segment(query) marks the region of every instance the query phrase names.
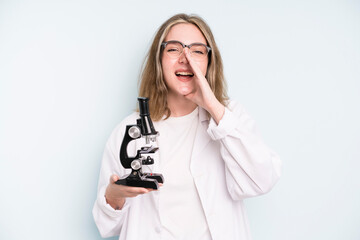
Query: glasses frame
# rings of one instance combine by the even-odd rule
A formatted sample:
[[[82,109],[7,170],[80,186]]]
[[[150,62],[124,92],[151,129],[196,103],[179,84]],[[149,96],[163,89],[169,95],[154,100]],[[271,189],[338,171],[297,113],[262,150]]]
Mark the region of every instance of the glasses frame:
[[[166,42],[161,43],[161,47],[162,46],[164,50],[168,44],[171,43],[178,43],[182,45],[183,49],[186,47],[190,49],[191,51],[191,47],[196,44],[197,45],[202,45],[206,47],[207,51],[207,52],[206,56],[203,57],[205,57],[209,55],[209,53],[212,49],[208,46],[202,43],[194,43],[187,45],[179,41],[175,40],[171,40]],[[182,51],[180,55],[179,55],[180,57],[183,52],[184,51]]]

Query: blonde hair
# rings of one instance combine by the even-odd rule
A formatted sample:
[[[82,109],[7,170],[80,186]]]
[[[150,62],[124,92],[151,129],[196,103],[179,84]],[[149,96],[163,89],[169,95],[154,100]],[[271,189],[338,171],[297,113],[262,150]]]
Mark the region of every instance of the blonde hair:
[[[156,121],[161,120],[164,115],[167,119],[170,116],[171,112],[167,105],[167,87],[165,83],[162,70],[161,59],[162,51],[161,44],[164,40],[172,27],[177,24],[184,23],[189,23],[194,25],[201,31],[205,38],[209,47],[211,48],[208,57],[209,58],[206,78],[214,94],[220,103],[227,105],[228,98],[226,88],[226,84],[223,72],[223,66],[221,56],[212,33],[209,27],[201,17],[195,15],[177,14],[170,18],[162,24],[156,33],[148,53],[145,59],[142,72],[140,78],[139,96],[149,98],[149,108],[152,120]]]

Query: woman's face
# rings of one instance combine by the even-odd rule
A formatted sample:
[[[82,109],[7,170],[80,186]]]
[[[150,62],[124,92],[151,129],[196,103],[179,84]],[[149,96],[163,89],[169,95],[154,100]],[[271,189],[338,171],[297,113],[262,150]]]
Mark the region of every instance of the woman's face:
[[[162,57],[162,67],[164,79],[166,84],[168,88],[168,97],[177,97],[186,95],[194,91],[195,85],[195,79],[194,72],[191,67],[186,57],[184,51],[180,56],[175,58],[171,57],[163,50]],[[202,43],[206,45],[207,43],[205,38],[199,29],[195,25],[187,23],[182,23],[176,25],[171,28],[168,34],[165,39],[165,42],[174,40],[179,41],[186,45],[189,45],[193,43]],[[206,57],[202,60],[196,62],[204,76],[206,75],[208,62],[208,57]]]

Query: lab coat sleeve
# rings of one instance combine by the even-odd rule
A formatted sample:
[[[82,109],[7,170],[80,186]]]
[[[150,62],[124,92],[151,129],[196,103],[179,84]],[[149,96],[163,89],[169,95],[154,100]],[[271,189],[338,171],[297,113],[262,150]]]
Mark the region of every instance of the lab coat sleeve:
[[[234,200],[238,200],[259,195],[264,194],[271,190],[280,176],[281,170],[281,162],[277,154],[264,144],[256,129],[254,120],[250,117],[239,103],[231,102],[226,109],[223,117],[218,124],[211,118],[209,124],[208,133],[213,140],[220,141],[220,153],[222,158],[225,163],[225,175],[227,188],[231,196]]]
[[[106,202],[105,195],[106,188],[109,183],[111,175],[116,174],[121,177],[125,174],[124,169],[120,164],[119,155],[119,148],[122,138],[123,134],[120,130],[124,129],[123,124],[120,124],[113,132],[110,137],[105,147],[101,165],[100,175],[99,177],[97,198],[92,211],[95,222],[102,237],[107,237],[116,236],[120,234],[121,228],[123,224],[126,219],[127,215],[130,205],[129,199],[126,199],[124,206],[121,210],[115,210]]]

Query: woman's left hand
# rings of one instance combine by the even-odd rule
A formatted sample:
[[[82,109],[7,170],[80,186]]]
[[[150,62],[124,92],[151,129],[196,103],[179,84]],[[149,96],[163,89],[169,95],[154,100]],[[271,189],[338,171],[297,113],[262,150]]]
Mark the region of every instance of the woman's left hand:
[[[190,53],[188,48],[185,48],[184,51],[186,57],[193,71],[194,75],[194,90],[186,95],[185,97],[208,111],[218,124],[224,114],[225,108],[217,99],[211,89],[209,85],[207,80],[203,74],[196,61],[194,61]]]

